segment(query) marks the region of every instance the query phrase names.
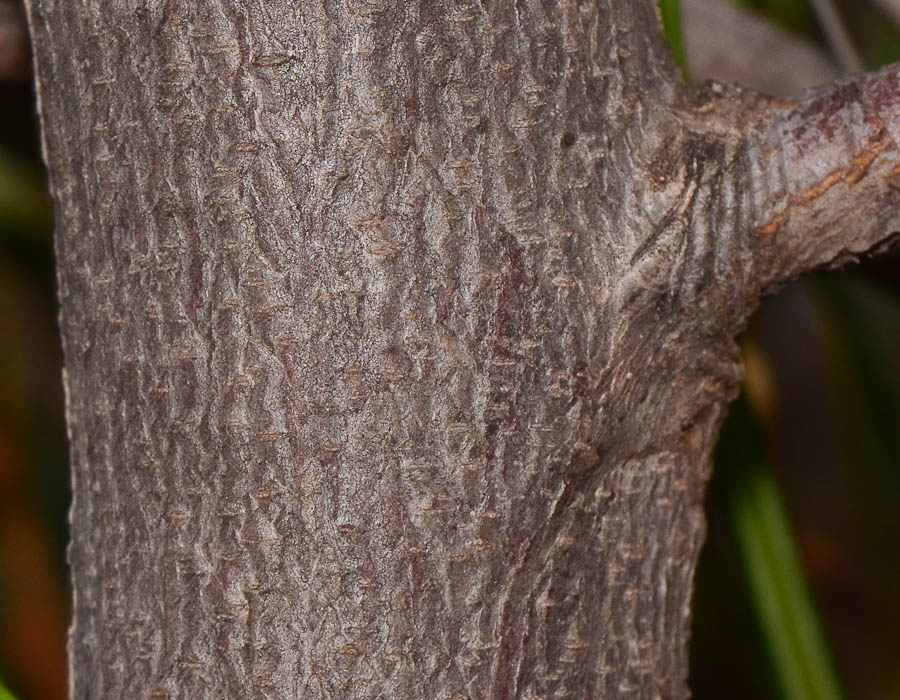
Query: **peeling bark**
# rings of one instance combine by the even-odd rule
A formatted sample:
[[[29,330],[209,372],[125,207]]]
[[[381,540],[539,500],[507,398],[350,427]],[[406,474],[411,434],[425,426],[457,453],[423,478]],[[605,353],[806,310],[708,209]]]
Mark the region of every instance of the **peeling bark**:
[[[70,647],[72,697],[477,698],[684,697],[691,575],[703,534],[702,500],[715,433],[741,378],[734,338],[764,291],[813,266],[837,264],[887,241],[897,228],[898,69],[852,80],[788,104],[733,87],[685,88],[668,58],[651,1],[442,2],[124,2],[31,0],[29,10],[45,151],[53,191],[74,494],[70,555],[75,601]]]

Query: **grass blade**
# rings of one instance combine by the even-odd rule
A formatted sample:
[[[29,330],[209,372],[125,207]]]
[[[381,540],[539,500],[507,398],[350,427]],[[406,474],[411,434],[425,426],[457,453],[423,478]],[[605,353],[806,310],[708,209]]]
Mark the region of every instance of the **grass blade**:
[[[734,405],[717,452],[717,469],[729,471],[725,488],[726,507],[731,516],[735,544],[745,572],[748,589],[762,634],[784,700],[842,700],[842,695],[793,542],[793,537],[778,485],[766,459],[749,401],[743,395]]]
[[[658,4],[664,32],[676,62],[681,69],[682,75],[686,77],[687,72],[681,20],[680,4],[679,0],[658,0]]]

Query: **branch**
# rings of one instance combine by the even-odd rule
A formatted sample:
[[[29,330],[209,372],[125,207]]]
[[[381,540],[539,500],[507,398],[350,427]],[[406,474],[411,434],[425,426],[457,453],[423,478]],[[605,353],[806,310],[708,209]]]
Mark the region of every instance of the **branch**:
[[[759,280],[764,289],[820,266],[837,267],[879,247],[886,247],[900,233],[900,64],[879,72],[842,81],[809,94],[796,104],[769,103],[764,122],[746,133],[746,156],[751,175],[749,243]]]
[[[900,28],[900,0],[872,0],[872,4],[876,6],[879,10],[891,20],[894,25]]]
[[[782,30],[752,12],[714,0],[684,0],[682,6],[688,66],[693,80],[700,83],[711,78],[724,83],[737,82],[743,86],[766,94],[785,97],[795,95],[811,86],[828,82],[839,77],[839,71],[822,51]]]
[[[833,55],[844,73],[855,73],[863,70],[863,64],[854,47],[851,39],[832,0],[809,0],[819,25],[825,37]]]

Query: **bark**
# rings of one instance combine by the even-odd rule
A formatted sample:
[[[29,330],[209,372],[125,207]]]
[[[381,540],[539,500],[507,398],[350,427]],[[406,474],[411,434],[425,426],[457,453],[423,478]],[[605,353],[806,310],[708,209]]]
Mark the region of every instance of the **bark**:
[[[898,225],[900,70],[852,80],[789,104],[716,83],[696,91],[683,86],[663,44],[652,1],[312,2],[30,0],[29,13],[46,159],[52,182],[74,491],[70,555],[75,605],[70,647],[72,697],[449,698],[684,697],[691,574],[703,535],[702,502],[712,440],[741,376],[734,338],[763,292],[816,265],[836,265],[887,240]]]

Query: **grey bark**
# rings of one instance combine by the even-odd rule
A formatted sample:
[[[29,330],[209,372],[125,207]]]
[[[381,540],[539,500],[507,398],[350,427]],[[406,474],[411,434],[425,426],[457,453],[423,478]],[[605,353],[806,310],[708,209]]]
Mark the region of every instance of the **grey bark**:
[[[898,70],[853,80],[789,104],[721,84],[694,91],[679,83],[650,1],[407,2],[31,0],[29,8],[45,154],[52,182],[74,491],[70,554],[76,613],[69,637],[73,698],[533,698],[684,697],[691,574],[703,535],[702,501],[716,429],[741,377],[733,338],[764,291],[813,266],[838,264],[887,240],[898,225]]]

